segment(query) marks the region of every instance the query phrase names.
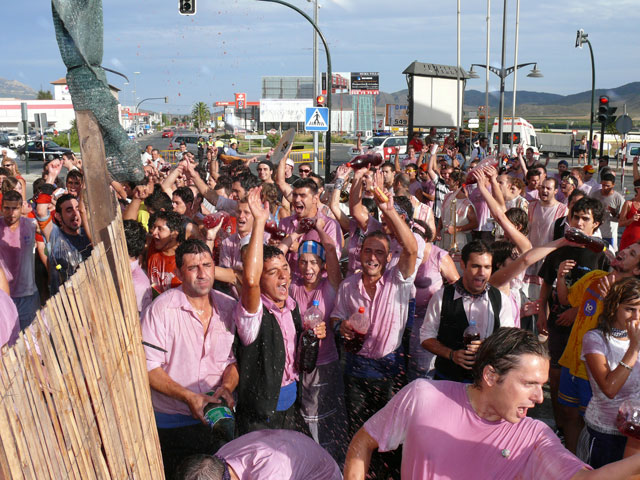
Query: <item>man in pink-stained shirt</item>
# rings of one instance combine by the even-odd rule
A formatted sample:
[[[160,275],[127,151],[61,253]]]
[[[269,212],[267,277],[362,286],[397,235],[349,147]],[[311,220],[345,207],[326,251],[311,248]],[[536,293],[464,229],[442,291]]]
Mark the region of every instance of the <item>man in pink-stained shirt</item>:
[[[171,478],[176,467],[186,456],[199,453],[210,453],[231,439],[213,431],[204,418],[204,407],[209,403],[219,403],[223,400],[230,406],[234,405],[232,394],[238,384],[238,370],[232,350],[235,334],[233,316],[236,300],[212,289],[214,278],[214,265],[210,250],[202,241],[191,239],[181,244],[176,251],[176,272],[182,282],[181,286],[161,294],[145,311],[142,321],[142,338],[146,342],[145,351],[153,405],[166,475]]]
[[[564,448],[552,430],[542,422],[526,417],[528,409],[543,401],[543,387],[548,377],[549,358],[545,348],[532,333],[518,328],[501,328],[480,346],[474,368],[474,383],[470,385],[446,381],[416,380],[404,388],[382,409],[370,418],[354,437],[350,445],[344,472],[344,480],[364,480],[368,470],[369,459],[375,450],[386,452],[403,445],[401,479],[406,480],[434,480],[474,478],[501,479],[577,479],[597,477],[594,471]],[[635,456],[606,467],[616,465],[608,478],[624,478],[638,471],[640,457]]]
[[[262,189],[259,187],[251,190],[248,196],[248,204],[253,216],[252,234],[244,258],[242,298],[234,313],[239,341],[238,355],[240,379],[238,390],[237,427],[240,434],[262,429],[292,429],[307,430],[295,405],[299,395],[299,374],[295,365],[298,339],[302,331],[301,317],[297,304],[289,295],[291,279],[291,270],[281,250],[263,243],[264,227],[270,213],[267,204],[261,204],[260,194]],[[319,339],[326,338],[326,328],[324,321],[313,330]]]
[[[310,178],[298,180],[295,184],[293,189],[291,206],[292,210],[292,215],[281,220],[279,228],[288,234],[294,233],[299,229],[300,221],[303,219],[323,218],[325,222],[325,232],[335,241],[337,256],[340,259],[343,239],[342,233],[339,223],[334,219],[330,218],[319,212],[318,207],[319,198],[318,193],[318,187],[315,181]],[[287,260],[291,267],[292,271],[296,276],[298,272],[297,259],[297,249],[290,249],[287,255]],[[300,242],[308,240],[319,242],[320,240],[316,231],[312,229],[300,238]]]
[[[389,236],[382,231],[372,232],[365,237],[361,250],[362,272],[348,277],[340,286],[335,306],[331,314],[332,324],[349,343],[356,336],[349,319],[362,307],[369,324],[361,349],[357,352],[347,350],[345,376],[346,400],[350,434],[355,433],[370,416],[384,405],[391,397],[393,385],[404,364],[401,347],[416,270],[417,244],[414,236],[402,216],[397,212],[392,199],[384,203],[376,199],[383,216],[383,223],[404,248],[395,267],[386,269],[392,258]],[[395,460],[376,457],[376,470],[383,478],[394,477]]]
[[[290,480],[342,480],[340,468],[327,452],[309,437],[298,432],[287,430],[261,430],[244,435],[226,444],[213,456],[196,456],[191,458],[182,466],[177,478],[181,480],[187,477],[187,473],[196,471],[202,476],[197,478],[240,480],[240,479],[265,480],[285,479]]]

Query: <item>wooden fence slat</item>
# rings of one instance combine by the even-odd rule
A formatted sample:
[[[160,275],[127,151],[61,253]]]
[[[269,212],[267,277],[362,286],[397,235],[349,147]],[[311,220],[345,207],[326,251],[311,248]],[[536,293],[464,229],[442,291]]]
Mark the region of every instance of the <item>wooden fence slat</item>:
[[[91,256],[79,266],[78,270],[38,314],[32,325],[20,335],[16,344],[0,355],[0,478],[23,480],[59,479],[98,480],[119,479],[164,479],[164,473],[153,411],[139,320],[120,212],[116,211],[116,218],[99,236],[107,242],[97,244]]]

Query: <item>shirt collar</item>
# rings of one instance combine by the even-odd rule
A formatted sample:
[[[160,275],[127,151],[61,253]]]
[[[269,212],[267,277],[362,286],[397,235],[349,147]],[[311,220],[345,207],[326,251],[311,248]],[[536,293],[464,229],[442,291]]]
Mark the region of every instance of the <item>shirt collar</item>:
[[[275,304],[272,300],[263,294],[261,294],[261,299],[264,307],[272,313],[286,313],[294,310],[296,304],[294,299],[290,296],[288,296],[282,309]]]
[[[479,294],[475,294],[468,292],[464,286],[461,278],[454,283],[455,292],[454,296],[454,300],[461,297],[466,298],[472,300],[476,300],[481,298],[485,296],[488,291],[490,287],[489,282],[486,283],[485,288],[483,292]]]

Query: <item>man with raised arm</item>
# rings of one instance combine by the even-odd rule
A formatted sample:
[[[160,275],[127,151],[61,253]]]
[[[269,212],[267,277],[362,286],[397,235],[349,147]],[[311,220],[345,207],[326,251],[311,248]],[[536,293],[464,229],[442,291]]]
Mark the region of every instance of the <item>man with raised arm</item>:
[[[249,192],[248,203],[253,219],[252,235],[245,253],[241,300],[235,311],[236,326],[239,339],[238,352],[240,379],[238,390],[237,427],[240,434],[262,429],[287,429],[304,431],[305,427],[297,406],[299,398],[299,375],[295,363],[298,340],[302,330],[301,316],[297,304],[289,295],[291,275],[289,266],[281,250],[263,243],[264,227],[269,215],[269,207],[261,202],[261,186]],[[320,340],[326,337],[325,322],[321,322],[313,331]]]

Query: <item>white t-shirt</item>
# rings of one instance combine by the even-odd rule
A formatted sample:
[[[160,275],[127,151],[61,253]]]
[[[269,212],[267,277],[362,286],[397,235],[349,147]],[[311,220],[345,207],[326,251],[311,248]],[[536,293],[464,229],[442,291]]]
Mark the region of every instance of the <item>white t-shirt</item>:
[[[605,338],[601,330],[590,330],[583,336],[582,353],[581,358],[587,366],[587,371],[593,394],[585,413],[585,422],[591,427],[599,432],[620,435],[615,425],[618,409],[623,401],[631,398],[636,399],[640,398],[640,368],[636,364],[626,381],[616,396],[612,399],[608,398],[601,390],[594,379],[586,362],[586,354],[600,354],[606,358],[609,367],[612,371],[618,366],[629,346],[629,340],[623,340],[612,337]]]
[[[402,480],[457,479],[481,478],[486,479],[568,479],[587,466],[563,447],[558,438],[543,422],[526,417],[516,424],[504,420],[495,422],[487,421],[478,416],[469,401],[464,383],[418,379],[405,387],[392,398],[390,402],[365,423],[364,428],[378,443],[380,452],[393,450],[403,444],[401,475]]]

